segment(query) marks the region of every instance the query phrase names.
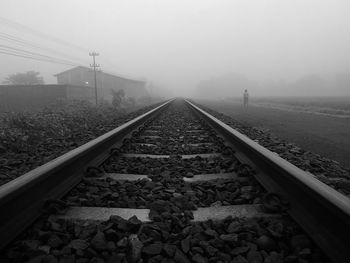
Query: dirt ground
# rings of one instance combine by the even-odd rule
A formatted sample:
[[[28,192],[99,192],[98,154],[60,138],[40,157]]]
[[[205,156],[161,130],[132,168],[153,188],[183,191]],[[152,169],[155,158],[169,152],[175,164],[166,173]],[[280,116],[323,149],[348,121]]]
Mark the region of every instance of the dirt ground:
[[[230,103],[222,101],[198,101],[197,102],[212,109],[225,114],[240,122],[244,123],[250,126],[267,129],[271,133],[282,139],[286,140],[293,143],[306,150],[314,152],[328,158],[339,162],[345,167],[350,168],[350,119],[345,119],[306,113],[288,111],[277,109],[266,108],[252,105],[247,108],[238,103]]]

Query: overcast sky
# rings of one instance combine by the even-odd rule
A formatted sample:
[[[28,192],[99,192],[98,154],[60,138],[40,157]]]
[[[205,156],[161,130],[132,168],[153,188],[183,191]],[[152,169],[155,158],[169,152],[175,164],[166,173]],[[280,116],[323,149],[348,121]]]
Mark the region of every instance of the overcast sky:
[[[103,70],[137,78],[145,78],[175,91],[175,95],[190,95],[199,81],[233,72],[245,75],[257,81],[272,79],[294,80],[306,74],[319,74],[326,77],[339,73],[350,73],[350,0],[226,0],[182,0],[109,0],[0,0],[0,17],[14,21],[81,47],[80,50],[45,40],[21,29],[17,30],[0,19],[0,32],[19,37],[76,57],[75,62],[89,64],[88,50],[95,50],[101,54],[97,59]],[[26,71],[34,69],[41,72],[47,83],[55,83],[54,74],[70,67],[18,58],[0,54],[0,79],[11,73]],[[9,44],[0,39],[0,44]]]

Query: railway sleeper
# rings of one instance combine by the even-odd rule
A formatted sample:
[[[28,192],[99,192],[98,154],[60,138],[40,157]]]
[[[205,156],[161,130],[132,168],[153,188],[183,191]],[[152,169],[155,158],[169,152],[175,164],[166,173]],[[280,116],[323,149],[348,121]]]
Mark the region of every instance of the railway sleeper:
[[[52,216],[55,219],[78,220],[107,221],[112,216],[118,216],[126,220],[127,220],[135,215],[141,222],[149,222],[153,221],[149,217],[150,209],[115,208],[99,207],[69,207],[65,213]],[[193,217],[192,221],[197,222],[197,221],[218,220],[223,220],[229,217],[242,219],[247,218],[277,217],[281,217],[281,214],[266,213],[262,205],[260,204],[251,204],[247,205],[218,206],[208,207],[201,207],[196,210],[190,211],[193,213]]]
[[[195,175],[192,177],[184,177],[182,178],[184,182],[193,183],[198,182],[211,181],[219,179],[229,179],[233,181],[237,181],[244,182],[252,178],[242,177],[238,176],[237,173],[218,173],[216,174],[199,174]],[[147,179],[146,180],[152,181],[152,175],[129,174],[112,173],[106,173],[99,177],[90,177],[89,180],[105,180],[108,178],[118,181],[134,181]]]
[[[164,155],[146,154],[128,153],[125,153],[121,154],[121,157],[132,158],[143,158],[162,159],[169,158],[172,156],[170,155]],[[220,157],[223,155],[220,153],[209,153],[205,154],[194,154],[184,155],[180,155],[182,159],[190,159],[198,157],[203,158],[215,158]]]

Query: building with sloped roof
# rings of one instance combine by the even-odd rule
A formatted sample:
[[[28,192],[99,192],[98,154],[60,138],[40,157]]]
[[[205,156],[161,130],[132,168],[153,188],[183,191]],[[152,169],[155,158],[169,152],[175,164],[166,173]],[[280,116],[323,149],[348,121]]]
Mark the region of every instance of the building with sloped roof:
[[[126,97],[132,97],[136,99],[143,97],[145,97],[149,95],[146,89],[146,82],[142,80],[133,79],[101,71],[96,72],[97,77],[97,81],[98,97],[111,101],[112,95],[111,90],[117,91],[122,89],[125,93]],[[91,68],[80,66],[78,66],[71,69],[62,72],[55,75],[57,78],[57,84],[63,85],[82,86],[94,88],[94,73]]]

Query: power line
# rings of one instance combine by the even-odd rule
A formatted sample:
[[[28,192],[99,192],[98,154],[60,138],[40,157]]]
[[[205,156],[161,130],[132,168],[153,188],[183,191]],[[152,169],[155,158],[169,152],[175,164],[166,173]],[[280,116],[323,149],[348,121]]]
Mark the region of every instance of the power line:
[[[14,51],[10,51],[5,49],[0,49],[1,53],[6,55],[10,55],[18,57],[31,59],[39,61],[55,63],[56,64],[67,65],[72,66],[76,66],[78,65],[67,62],[59,61],[52,59],[47,59],[33,56],[19,53]]]
[[[86,53],[90,51],[87,49],[50,35],[36,30],[29,27],[3,17],[0,17],[0,21],[2,25],[6,25],[15,29],[22,32],[26,32],[42,38],[71,48]],[[57,58],[30,51],[2,45],[3,47],[0,53],[29,59],[67,65],[76,66],[81,64],[73,62],[70,60]],[[36,43],[8,34],[0,32],[0,39],[10,42],[14,42],[18,45],[30,46],[33,48],[40,49],[40,51],[44,50],[61,55],[72,58],[77,59],[77,58],[49,48],[41,46]],[[99,66],[94,63],[94,70],[96,73],[96,67]],[[93,60],[98,54],[96,52]]]
[[[24,58],[31,59],[39,61],[48,62],[58,64],[73,66],[77,66],[77,64],[74,64],[66,62],[57,61],[50,59],[39,58],[37,57],[32,56],[9,51],[8,50],[0,49],[0,53],[2,54],[14,56]]]
[[[1,23],[20,31],[25,31],[42,38],[55,42],[57,42],[68,47],[78,50],[82,52],[88,52],[90,51],[86,49],[77,45],[70,43],[67,41],[58,38],[47,34],[36,30],[29,27],[21,24],[17,22],[12,21],[6,18],[0,17],[0,19]]]
[[[77,63],[70,60],[54,57],[42,54],[43,53],[34,52],[26,50],[5,45],[0,45],[2,54],[10,55],[34,60],[54,63],[67,65],[74,66],[79,65],[82,63]],[[28,41],[5,33],[0,33],[0,39],[4,40],[11,43],[15,42],[20,45],[25,45],[33,47],[38,49],[47,50],[53,53],[60,53],[62,56],[62,53],[45,47],[40,46],[33,42]],[[21,29],[32,33],[36,35],[40,35],[41,37],[48,38],[51,40],[57,41],[66,45],[73,46],[69,43],[59,39],[29,28],[18,23],[10,21],[10,20],[0,17],[0,21],[17,29]],[[76,48],[78,46],[72,45]]]
[[[12,35],[0,32],[0,39],[1,39],[14,44],[27,47],[27,46],[35,48],[35,49],[47,51],[51,53],[57,54],[62,56],[62,55],[70,59],[79,60],[79,61],[83,61],[83,60],[74,56],[49,48],[41,46],[34,42],[28,41],[24,39],[13,36]]]
[[[21,49],[8,46],[0,44],[0,48],[1,47],[4,49],[8,49],[8,50],[26,54],[27,55],[40,57],[46,59],[52,59],[58,61],[60,61],[66,63],[77,64],[77,63],[67,60],[54,57],[45,55],[35,52],[33,52]]]

